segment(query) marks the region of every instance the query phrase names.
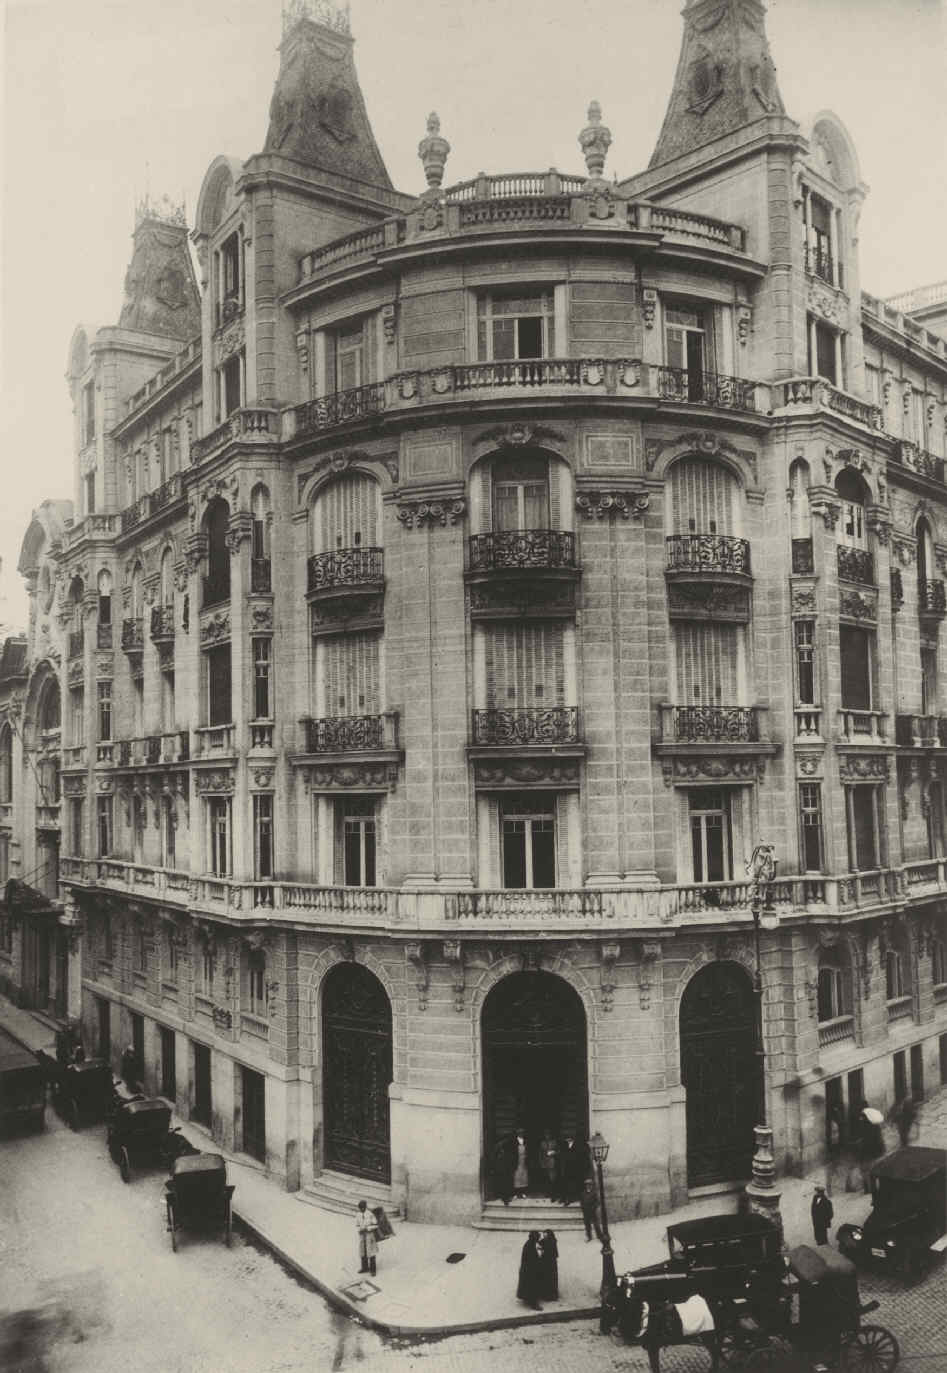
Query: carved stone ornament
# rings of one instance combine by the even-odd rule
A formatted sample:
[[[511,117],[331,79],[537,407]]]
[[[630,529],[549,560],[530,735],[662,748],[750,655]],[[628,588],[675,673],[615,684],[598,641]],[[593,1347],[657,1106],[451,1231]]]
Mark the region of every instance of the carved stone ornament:
[[[908,538],[902,535],[894,535],[892,539],[892,551],[902,566],[906,568],[912,565],[916,560],[916,540]]]
[[[813,514],[821,515],[826,530],[832,532],[836,529],[841,513],[841,506],[834,501],[822,498],[810,499],[810,508]]]
[[[396,340],[396,328],[397,320],[395,304],[389,302],[382,307],[382,321],[384,338],[386,345],[393,345]]]
[[[817,604],[815,588],[810,586],[795,586],[792,591],[792,614],[797,615],[815,614]]]
[[[443,956],[451,971],[455,1013],[463,1014],[464,1009],[465,979],[464,954],[463,943],[459,940],[446,940],[443,944]]]
[[[432,528],[438,526],[454,525],[463,518],[466,511],[466,500],[462,497],[440,500],[399,503],[397,510],[397,519],[408,529]]]
[[[526,787],[573,789],[579,785],[579,759],[512,759],[479,759],[474,762],[475,785],[480,788],[496,789]]]
[[[846,312],[844,299],[829,286],[817,279],[813,279],[809,281],[808,292],[808,307],[810,312],[836,325],[840,325],[843,321]]]
[[[231,639],[231,623],[229,613],[220,611],[214,613],[201,624],[200,637],[202,645],[217,643]]]
[[[194,533],[187,537],[184,544],[185,563],[189,573],[194,573],[199,570],[202,562],[207,557],[208,547],[207,535],[203,533]]]
[[[748,341],[752,320],[752,307],[748,304],[739,304],[736,311],[737,333],[739,345],[745,347]]]
[[[887,782],[889,777],[889,757],[885,754],[870,754],[866,755],[845,753],[839,756],[839,780],[856,782],[865,780]]]
[[[541,424],[529,424],[518,421],[507,425],[498,425],[481,432],[475,439],[475,444],[494,443],[498,448],[511,447],[522,447],[532,444],[541,444],[545,441],[553,441],[560,444],[565,442],[566,436],[561,432]]]
[[[231,770],[213,769],[215,770],[197,770],[195,780],[198,794],[215,793],[231,793],[234,789],[234,776]]]
[[[753,481],[757,482],[757,454],[752,450],[738,449],[731,442],[712,431],[690,431],[666,440],[651,440],[646,444],[645,467],[649,472],[653,469],[664,452],[670,449],[675,457],[693,453],[707,455],[725,455],[741,460],[746,463],[752,475]]]
[[[365,762],[356,763],[335,763],[309,767],[305,771],[307,785],[311,791],[332,791],[359,788],[394,790],[398,777],[398,764],[393,762]]]
[[[274,768],[254,768],[251,770],[254,786],[263,789],[267,789],[271,787],[273,778]]]
[[[764,756],[752,757],[706,757],[702,756],[693,758],[681,757],[666,758],[661,761],[664,785],[692,783],[700,783],[706,778],[713,780],[731,780],[749,784],[763,779],[765,772],[765,760]]]
[[[252,536],[253,518],[250,511],[236,511],[231,517],[225,539],[226,545],[231,554],[237,554],[242,543],[251,541]]]
[[[887,548],[891,531],[891,516],[883,506],[873,505],[866,510],[866,523],[868,528],[874,535],[879,545]]]
[[[617,984],[615,970],[621,952],[620,943],[615,942],[604,942],[599,946],[600,960],[600,979],[602,1012],[610,1012],[613,1007],[615,989]]]
[[[427,1010],[430,976],[430,971],[426,955],[426,945],[421,942],[412,942],[405,945],[405,956],[414,969],[419,1011],[423,1012]]]
[[[811,755],[797,757],[797,770],[800,775],[808,777],[813,777],[819,773],[821,766],[821,758]]]
[[[611,131],[602,122],[601,106],[597,100],[592,100],[587,111],[588,124],[581,130],[578,139],[580,148],[585,159],[590,181],[594,183],[602,178],[606,156],[612,140]]]
[[[869,592],[864,593],[856,590],[842,589],[840,596],[840,615],[844,617],[858,620],[877,621],[877,598],[876,594]]]
[[[300,370],[305,373],[308,373],[310,354],[310,331],[307,325],[295,333],[297,352]]]
[[[662,946],[660,941],[642,941],[639,945],[638,979],[639,989],[639,1005],[642,1010],[650,1009],[651,999],[651,991],[655,967],[662,954]]]
[[[576,497],[576,508],[588,519],[620,518],[626,520],[630,517],[641,518],[650,506],[650,495],[646,492],[616,491],[596,491],[585,494],[581,494]]]
[[[240,317],[231,322],[224,330],[217,341],[215,348],[218,364],[222,363],[236,353],[240,352],[245,347],[245,333],[243,317]]]
[[[70,664],[68,670],[68,680],[70,685],[80,684],[83,680],[84,672],[84,664],[80,658]]]
[[[275,1019],[278,1007],[278,997],[280,985],[279,980],[271,980],[266,983],[266,1002],[268,1014],[271,1019]]]
[[[254,604],[251,608],[250,616],[253,631],[271,629],[273,625],[273,609],[270,603]]]

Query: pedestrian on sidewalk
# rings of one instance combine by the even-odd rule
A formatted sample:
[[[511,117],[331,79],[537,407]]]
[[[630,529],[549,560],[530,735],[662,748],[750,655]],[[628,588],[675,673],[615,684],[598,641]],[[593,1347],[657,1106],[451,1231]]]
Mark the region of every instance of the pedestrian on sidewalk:
[[[816,1185],[815,1192],[811,1205],[811,1215],[816,1245],[824,1245],[828,1243],[828,1233],[834,1214],[832,1203],[826,1194],[824,1185]]]
[[[541,1284],[540,1295],[543,1300],[550,1301],[559,1301],[558,1247],[555,1234],[552,1230],[548,1229],[542,1233],[541,1240],[542,1251],[541,1266]]]
[[[356,1223],[359,1244],[360,1272],[369,1272],[373,1277],[376,1273],[377,1239],[377,1222],[374,1213],[368,1209],[366,1200],[360,1200],[358,1204]]]
[[[583,1184],[580,1202],[585,1229],[587,1242],[591,1242],[593,1228],[598,1241],[604,1243],[599,1216],[599,1202],[594,1180],[590,1178],[586,1178]]]
[[[543,1283],[543,1249],[540,1232],[534,1230],[529,1232],[528,1237],[522,1248],[516,1297],[537,1311],[542,1309],[540,1299]]]

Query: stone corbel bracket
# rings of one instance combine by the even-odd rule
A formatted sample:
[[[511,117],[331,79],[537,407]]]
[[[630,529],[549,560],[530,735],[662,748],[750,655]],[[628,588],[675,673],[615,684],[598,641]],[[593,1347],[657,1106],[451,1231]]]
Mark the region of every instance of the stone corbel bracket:
[[[611,491],[597,491],[580,494],[576,496],[576,507],[585,518],[598,520],[619,517],[625,521],[631,517],[641,518],[650,507],[650,494],[643,491],[613,490]]]
[[[651,999],[651,991],[653,984],[656,965],[662,954],[662,946],[660,941],[642,941],[639,945],[638,979],[639,989],[639,1003],[642,1010],[650,1009]]]
[[[455,1012],[463,1014],[464,1009],[465,981],[465,973],[463,947],[461,940],[446,940],[443,945],[443,957],[451,970]]]
[[[418,1000],[418,1010],[422,1012],[427,1010],[430,978],[430,971],[426,956],[426,946],[420,942],[413,942],[405,944],[405,953],[407,961],[411,964],[415,971]]]
[[[610,1012],[613,1007],[614,994],[616,987],[615,970],[621,951],[620,942],[613,942],[603,942],[600,946],[600,981],[603,1012]]]

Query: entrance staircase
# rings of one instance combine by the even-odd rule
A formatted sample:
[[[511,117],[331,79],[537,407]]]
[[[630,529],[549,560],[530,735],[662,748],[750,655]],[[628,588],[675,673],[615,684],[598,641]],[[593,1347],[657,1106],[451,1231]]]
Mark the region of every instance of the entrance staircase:
[[[545,1198],[526,1197],[522,1199],[513,1199],[507,1207],[499,1199],[484,1202],[480,1218],[472,1223],[475,1229],[524,1232],[550,1229],[556,1232],[569,1231],[580,1231],[584,1228],[580,1206],[577,1202],[567,1206],[552,1202]]]
[[[294,1194],[296,1199],[322,1209],[354,1217],[358,1202],[364,1199],[370,1209],[381,1205],[390,1219],[401,1219],[400,1205],[393,1200],[391,1188],[385,1184],[330,1170],[323,1170],[319,1177]]]

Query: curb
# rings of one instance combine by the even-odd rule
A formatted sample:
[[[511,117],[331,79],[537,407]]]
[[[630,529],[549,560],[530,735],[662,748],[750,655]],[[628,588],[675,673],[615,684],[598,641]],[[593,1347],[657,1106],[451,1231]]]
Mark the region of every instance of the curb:
[[[317,1292],[332,1306],[358,1323],[385,1336],[411,1338],[415,1340],[436,1340],[456,1335],[525,1326],[566,1322],[584,1319],[599,1319],[600,1306],[501,1317],[463,1323],[420,1326],[395,1324],[374,1318],[336,1289],[325,1283],[279,1245],[264,1231],[235,1208],[233,1212],[234,1224],[277,1258],[281,1264]]]

